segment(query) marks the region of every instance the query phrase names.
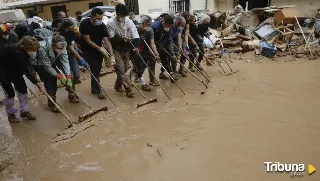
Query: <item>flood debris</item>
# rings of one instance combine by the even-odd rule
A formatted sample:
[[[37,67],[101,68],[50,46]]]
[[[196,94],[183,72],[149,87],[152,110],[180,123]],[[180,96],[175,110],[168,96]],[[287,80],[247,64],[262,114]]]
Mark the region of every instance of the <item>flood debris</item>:
[[[256,56],[260,56],[272,59],[276,57],[291,56],[294,58],[299,58],[305,55],[309,57],[309,59],[316,59],[319,55],[320,46],[319,42],[320,34],[320,21],[316,16],[320,17],[320,13],[316,14],[312,14],[309,12],[302,12],[295,5],[264,7],[266,8],[255,8],[249,11],[245,8],[241,7],[241,5],[237,5],[232,11],[225,13],[214,13],[210,16],[213,21],[220,21],[219,25],[211,23],[210,29],[212,35],[207,39],[221,40],[221,45],[218,40],[217,43],[211,41],[212,45],[205,46],[212,51],[215,56],[222,57],[221,51],[219,51],[223,46],[226,52],[233,52],[237,54],[242,54],[248,52],[254,52]],[[208,43],[205,39],[205,44],[209,44]]]

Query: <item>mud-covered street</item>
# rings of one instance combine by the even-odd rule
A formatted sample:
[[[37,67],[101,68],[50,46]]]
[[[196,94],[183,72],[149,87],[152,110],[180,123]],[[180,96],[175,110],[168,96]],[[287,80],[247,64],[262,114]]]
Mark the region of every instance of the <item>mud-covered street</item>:
[[[238,73],[228,76],[222,76],[212,67],[204,66],[211,78],[211,88],[203,95],[199,94],[204,90],[204,86],[188,73],[188,78],[181,78],[178,83],[187,94],[183,95],[176,86],[168,81],[161,81],[173,100],[169,102],[159,86],[150,93],[145,93],[148,98],[158,97],[158,102],[136,109],[136,105],[144,100],[137,92],[134,100],[112,90],[116,74],[109,74],[103,77],[101,82],[106,90],[115,101],[119,108],[115,108],[109,100],[99,100],[90,93],[89,80],[83,80],[82,84],[77,85],[77,90],[95,109],[107,104],[110,111],[94,116],[91,120],[64,131],[68,123],[61,114],[54,114],[46,110],[46,97],[30,99],[30,110],[37,115],[38,121],[24,121],[18,124],[11,124],[12,130],[7,120],[3,106],[1,108],[0,137],[1,172],[0,180],[9,181],[13,180],[34,181],[86,181],[90,180],[103,181],[196,181],[217,180],[221,181],[276,180],[293,180],[289,173],[267,173],[264,162],[271,162],[311,164],[320,169],[320,148],[319,144],[320,132],[320,100],[319,93],[320,87],[319,60],[300,59],[292,62],[291,58],[271,60],[245,56],[231,64]],[[59,88],[58,101],[75,122],[81,114],[90,111],[84,104],[72,104],[68,102],[66,90]],[[310,181],[319,179],[319,172],[294,179],[301,181],[306,180]],[[200,78],[204,79],[200,74],[196,73]]]

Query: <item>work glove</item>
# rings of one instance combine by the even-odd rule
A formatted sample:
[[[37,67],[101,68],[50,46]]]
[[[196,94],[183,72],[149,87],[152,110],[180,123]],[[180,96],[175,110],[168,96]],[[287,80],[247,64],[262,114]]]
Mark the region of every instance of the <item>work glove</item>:
[[[135,53],[140,54],[139,48],[135,48],[133,49]]]
[[[71,79],[67,79],[66,86],[66,87],[71,89],[73,85]]]
[[[82,58],[81,57],[79,64],[80,66],[87,67],[87,65],[86,61]]]
[[[109,53],[102,47],[100,47],[99,50],[100,52],[105,58],[109,58]]]
[[[56,77],[61,83],[61,84],[66,85],[67,80],[60,74],[57,74]]]

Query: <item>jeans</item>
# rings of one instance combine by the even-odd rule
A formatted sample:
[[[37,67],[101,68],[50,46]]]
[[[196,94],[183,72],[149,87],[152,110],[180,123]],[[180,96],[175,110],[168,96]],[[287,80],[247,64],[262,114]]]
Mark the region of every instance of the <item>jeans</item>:
[[[84,58],[88,63],[90,67],[90,71],[92,72],[93,76],[91,74],[91,93],[95,94],[99,94],[102,93],[102,90],[99,84],[100,83],[100,79],[99,78],[102,66],[103,60],[103,55],[99,52],[93,52],[83,50],[83,56]],[[94,79],[95,77],[97,80],[97,81]],[[96,82],[98,81],[99,83]]]
[[[75,56],[71,54],[68,55],[69,64],[70,66],[72,79],[73,85],[72,89],[75,90],[75,85],[78,81],[80,78],[80,72],[78,63]]]
[[[132,60],[134,67],[132,71],[136,73],[137,73],[139,79],[140,78],[141,78],[144,72],[146,67],[143,61],[139,55],[135,52],[132,49],[130,52],[130,59]]]
[[[1,85],[3,90],[4,90],[6,96],[2,99],[2,103],[7,107],[5,109],[8,115],[16,114],[17,110],[14,106],[15,100],[14,101],[15,93],[15,89],[17,90],[18,94],[18,98],[20,105],[20,111],[21,113],[29,111],[28,110],[28,103],[27,86],[25,82],[24,77],[21,75],[17,76],[11,77],[11,82],[0,82]],[[11,83],[15,84],[14,85],[14,87],[13,87]]]

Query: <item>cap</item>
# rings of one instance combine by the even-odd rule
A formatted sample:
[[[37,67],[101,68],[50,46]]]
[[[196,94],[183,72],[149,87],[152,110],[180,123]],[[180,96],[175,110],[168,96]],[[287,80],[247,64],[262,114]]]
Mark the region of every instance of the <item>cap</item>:
[[[6,33],[10,32],[10,27],[6,24],[0,24],[0,33]]]

